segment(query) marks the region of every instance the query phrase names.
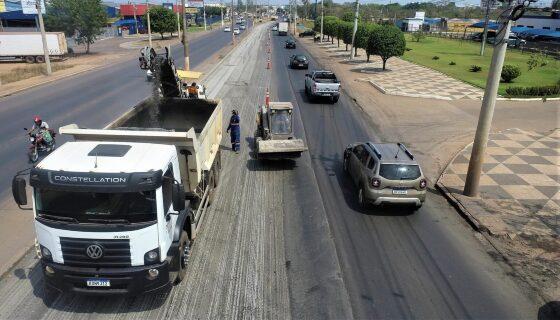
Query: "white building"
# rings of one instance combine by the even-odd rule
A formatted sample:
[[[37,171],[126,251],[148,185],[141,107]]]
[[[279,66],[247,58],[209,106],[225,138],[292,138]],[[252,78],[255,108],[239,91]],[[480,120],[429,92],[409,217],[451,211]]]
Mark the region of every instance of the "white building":
[[[425,17],[425,12],[416,12],[414,18],[406,18],[402,20],[402,27],[403,31],[410,31],[408,32],[416,31],[420,30],[422,25],[423,25]]]

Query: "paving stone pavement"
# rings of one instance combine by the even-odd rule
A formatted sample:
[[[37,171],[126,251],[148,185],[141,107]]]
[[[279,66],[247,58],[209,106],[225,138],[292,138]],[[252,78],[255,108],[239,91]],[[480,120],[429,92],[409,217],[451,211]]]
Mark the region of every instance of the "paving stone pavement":
[[[473,222],[495,235],[530,235],[559,237],[560,233],[560,128],[546,133],[539,133],[514,129],[509,129],[502,132],[490,134],[480,184],[480,198],[474,200],[461,195],[465,182],[472,146],[468,146],[460,152],[446,169],[437,184],[460,202],[464,206]]]
[[[346,63],[355,64],[354,71],[368,75],[360,80],[369,82],[384,93],[394,95],[448,100],[467,99],[482,99],[484,92],[483,90],[448,76],[435,70],[412,63],[395,57],[388,60],[385,72],[382,69],[382,61],[380,57],[376,56],[371,56],[368,64],[365,59],[365,50],[358,50],[359,57],[351,62],[346,60]],[[331,57],[336,58],[350,55],[348,51],[344,51],[343,47],[337,48],[336,44],[318,44],[331,52]]]

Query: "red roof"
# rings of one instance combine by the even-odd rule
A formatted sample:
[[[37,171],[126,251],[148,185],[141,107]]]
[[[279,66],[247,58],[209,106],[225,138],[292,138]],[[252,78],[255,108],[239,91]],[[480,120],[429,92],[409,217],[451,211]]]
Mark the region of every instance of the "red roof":
[[[121,4],[120,7],[120,12],[122,16],[134,16],[134,7],[136,7],[136,15],[139,16],[144,15],[146,11],[147,5],[145,4],[135,4],[137,5],[129,4]],[[173,5],[173,12],[177,12],[180,7],[181,6]]]

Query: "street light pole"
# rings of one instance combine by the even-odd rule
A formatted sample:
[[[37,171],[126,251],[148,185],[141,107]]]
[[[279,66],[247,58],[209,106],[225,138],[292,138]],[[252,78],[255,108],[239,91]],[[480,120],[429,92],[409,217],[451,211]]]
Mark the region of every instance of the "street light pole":
[[[355,56],[355,48],[354,50],[355,44],[355,38],[357,30],[358,25],[359,11],[359,0],[356,0],[355,3],[355,13],[353,30],[352,37],[351,45],[351,49],[350,60],[353,60]]]
[[[324,0],[321,0],[321,15],[320,32],[320,43],[324,42],[323,41],[323,34],[324,16],[324,6],[323,4]]]
[[[205,3],[203,0],[203,16],[204,26],[204,30],[207,31],[207,25],[206,16],[205,7]]]
[[[138,29],[138,22],[136,12],[137,9],[136,4],[133,4],[134,15],[135,25],[135,32],[137,36],[139,32]]]
[[[180,11],[179,2],[180,1],[176,0],[177,14],[176,12],[177,18],[177,27],[178,39],[181,39],[180,19]]]
[[[184,70],[188,71],[189,69],[190,71],[189,50],[189,46],[187,36],[187,24],[185,14],[185,0],[181,0],[181,7],[183,26],[182,40],[183,44],[184,58]]]
[[[42,13],[41,4],[41,0],[36,0],[36,6],[38,18],[40,29],[42,40],[44,55],[46,66],[47,75],[49,76],[52,75],[52,71],[51,67],[49,54],[46,35]]]
[[[505,24],[504,31],[497,35],[496,42],[493,53],[483,100],[472,150],[463,194],[472,197],[476,197],[479,192],[479,184],[485,152],[492,121],[501,74],[507,47],[507,40],[509,36],[511,25],[511,21],[509,18]]]
[[[147,8],[146,9],[147,19],[148,37],[149,43],[149,47],[152,48],[152,43],[151,26],[150,19],[149,4],[148,0],[146,0],[146,4]]]
[[[234,24],[234,16],[233,12],[234,8],[234,0],[231,0],[231,10],[230,15],[231,25],[232,41],[232,45],[235,45],[235,41]]]

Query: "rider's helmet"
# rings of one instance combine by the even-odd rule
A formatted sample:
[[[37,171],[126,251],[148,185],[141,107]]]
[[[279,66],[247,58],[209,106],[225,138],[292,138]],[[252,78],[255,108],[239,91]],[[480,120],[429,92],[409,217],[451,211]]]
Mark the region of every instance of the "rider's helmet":
[[[40,126],[42,123],[42,119],[37,115],[35,116],[34,117],[34,123],[38,126]]]

